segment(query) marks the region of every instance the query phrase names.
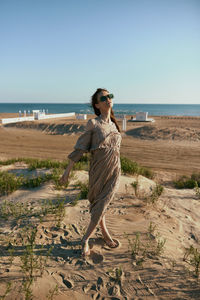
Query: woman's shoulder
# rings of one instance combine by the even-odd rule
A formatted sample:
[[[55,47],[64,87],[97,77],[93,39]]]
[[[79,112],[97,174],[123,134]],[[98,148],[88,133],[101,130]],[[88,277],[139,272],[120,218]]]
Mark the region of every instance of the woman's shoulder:
[[[98,121],[98,117],[94,118],[92,118],[88,120],[86,127],[87,130],[91,130],[91,129],[95,128]]]

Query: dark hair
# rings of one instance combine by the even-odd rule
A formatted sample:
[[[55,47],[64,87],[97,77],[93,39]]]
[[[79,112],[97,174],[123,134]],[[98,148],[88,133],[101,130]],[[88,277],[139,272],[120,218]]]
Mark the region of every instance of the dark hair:
[[[98,104],[98,100],[97,96],[100,92],[104,91],[109,92],[106,89],[102,88],[98,88],[94,94],[92,95],[91,100],[91,104],[94,110],[95,115],[99,116],[101,113],[99,109],[97,108],[95,104]],[[120,132],[120,129],[116,119],[114,115],[114,113],[111,107],[111,113],[110,117],[112,122],[114,122],[118,131]]]

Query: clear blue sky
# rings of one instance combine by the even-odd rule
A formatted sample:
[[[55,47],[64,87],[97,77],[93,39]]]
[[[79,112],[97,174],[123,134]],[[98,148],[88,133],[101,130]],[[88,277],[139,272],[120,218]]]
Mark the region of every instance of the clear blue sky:
[[[115,94],[117,103],[189,103],[200,104],[200,0],[40,0],[0,0],[0,102],[87,102],[97,87],[104,87]]]

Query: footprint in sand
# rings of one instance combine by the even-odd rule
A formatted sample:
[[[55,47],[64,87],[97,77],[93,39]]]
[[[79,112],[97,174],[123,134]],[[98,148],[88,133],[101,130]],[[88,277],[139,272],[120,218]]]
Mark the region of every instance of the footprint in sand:
[[[60,237],[60,241],[62,245],[67,245],[68,243],[66,239],[62,239],[64,238],[61,236]]]
[[[66,277],[64,275],[60,273],[59,275],[61,276],[62,280],[66,287],[70,289],[73,288],[73,284],[72,281],[70,281],[64,278]]]
[[[102,257],[104,256],[99,253],[92,251],[91,251],[89,256],[88,259],[90,261],[94,264],[98,264],[102,262],[104,258]]]

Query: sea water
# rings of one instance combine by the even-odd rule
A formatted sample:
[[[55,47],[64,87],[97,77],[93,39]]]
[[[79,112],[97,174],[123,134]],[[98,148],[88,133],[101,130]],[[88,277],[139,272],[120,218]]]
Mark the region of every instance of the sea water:
[[[116,115],[118,114],[123,115],[133,115],[137,112],[148,112],[148,116],[163,116],[167,115],[172,116],[200,116],[200,104],[133,104],[122,104],[114,103],[113,109]],[[64,113],[73,112],[83,114],[93,114],[93,109],[89,103],[0,103],[0,113],[18,113],[19,111],[28,113],[28,111],[32,112],[32,110],[44,110],[49,113]]]

